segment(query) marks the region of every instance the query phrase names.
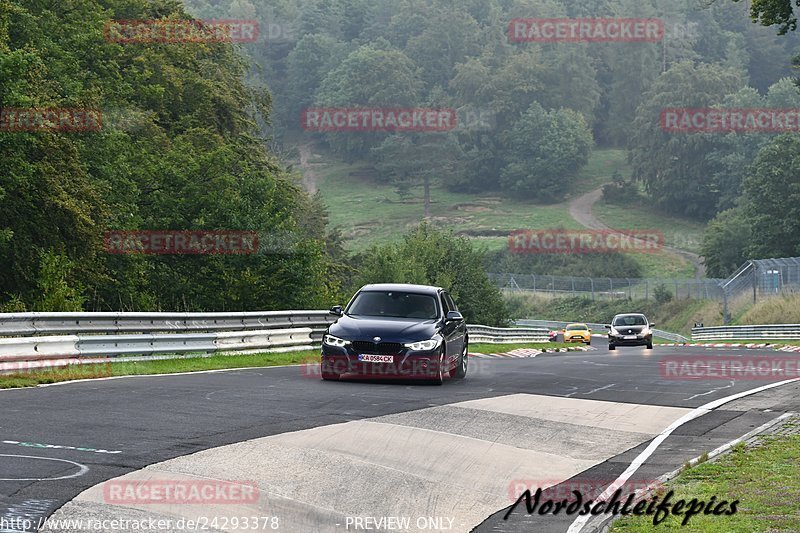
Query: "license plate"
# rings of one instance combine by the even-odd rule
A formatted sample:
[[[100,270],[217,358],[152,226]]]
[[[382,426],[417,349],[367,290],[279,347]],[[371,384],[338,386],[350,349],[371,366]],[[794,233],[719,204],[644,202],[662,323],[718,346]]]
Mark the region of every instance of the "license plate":
[[[393,356],[377,355],[373,355],[363,354],[358,356],[358,360],[362,362],[381,363],[393,363],[394,361]]]
[[[636,340],[637,338],[637,336],[633,335],[628,335],[623,337],[624,340]]]

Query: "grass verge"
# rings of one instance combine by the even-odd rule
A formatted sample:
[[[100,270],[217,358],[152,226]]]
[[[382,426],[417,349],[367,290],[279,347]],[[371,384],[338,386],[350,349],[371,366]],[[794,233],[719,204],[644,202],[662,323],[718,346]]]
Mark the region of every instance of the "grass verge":
[[[578,343],[566,344],[564,343],[548,342],[546,343],[509,344],[474,344],[469,346],[469,351],[472,353],[488,354],[497,353],[503,353],[518,349],[537,349],[541,350],[549,348],[563,348],[570,345],[574,346]]]
[[[651,206],[622,205],[610,204],[601,199],[592,209],[595,216],[610,227],[618,229],[645,229],[660,230],[664,235],[667,246],[699,253],[706,224],[700,222],[660,212]]]
[[[650,532],[655,529],[667,531],[676,530],[691,532],[772,531],[800,531],[800,515],[798,503],[800,492],[800,478],[797,467],[800,462],[800,434],[784,437],[764,437],[759,446],[749,448],[738,446],[729,454],[716,461],[703,463],[685,471],[672,481],[666,484],[666,491],[674,490],[674,501],[681,500],[688,502],[695,498],[699,501],[709,502],[714,495],[717,502],[738,500],[737,512],[730,516],[719,516],[700,514],[693,516],[685,527],[681,525],[684,516],[670,516],[658,526],[654,528],[652,516],[624,517],[614,523],[611,529],[612,533],[627,533]]]
[[[180,358],[148,361],[76,364],[67,367],[27,371],[23,373],[0,375],[0,388],[19,388],[75,380],[119,376],[165,374],[214,370],[277,366],[303,363],[318,356],[319,350],[280,353],[267,353],[248,355],[216,355],[208,357],[184,357]]]

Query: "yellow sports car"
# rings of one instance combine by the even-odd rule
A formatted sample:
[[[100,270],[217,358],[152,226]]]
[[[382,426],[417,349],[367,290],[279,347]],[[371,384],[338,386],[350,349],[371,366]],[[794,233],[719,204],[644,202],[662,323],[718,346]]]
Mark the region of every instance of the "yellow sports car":
[[[581,342],[590,345],[591,343],[591,331],[586,324],[578,323],[567,325],[564,331],[564,343]]]

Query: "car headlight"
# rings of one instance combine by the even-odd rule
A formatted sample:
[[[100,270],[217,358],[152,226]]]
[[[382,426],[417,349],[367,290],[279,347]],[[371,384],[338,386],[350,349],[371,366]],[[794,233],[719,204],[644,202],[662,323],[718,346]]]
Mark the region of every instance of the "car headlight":
[[[325,335],[323,339],[324,344],[335,347],[344,347],[351,344],[351,341],[349,341],[336,337],[332,335]]]
[[[438,347],[441,343],[441,339],[429,339],[431,340],[422,341],[411,343],[404,344],[405,347],[413,351],[428,351],[433,350]]]
[[[618,331],[614,328],[612,327],[610,330],[611,335],[619,335]]]

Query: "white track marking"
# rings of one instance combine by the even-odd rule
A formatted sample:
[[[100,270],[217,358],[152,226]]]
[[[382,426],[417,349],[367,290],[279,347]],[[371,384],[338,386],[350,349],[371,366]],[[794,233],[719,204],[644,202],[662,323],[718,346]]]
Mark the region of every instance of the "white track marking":
[[[63,462],[71,464],[79,468],[79,472],[65,476],[46,478],[0,478],[0,481],[50,481],[68,479],[78,477],[88,472],[89,468],[86,466],[76,462],[62,459],[34,456],[10,454],[0,454],[0,457],[8,457],[41,460]]]
[[[800,377],[767,385],[725,397],[708,403],[693,410],[671,424],[654,439],[634,460],[629,466],[596,500],[601,501],[607,500],[615,491],[624,485],[627,481],[644,463],[655,451],[666,438],[676,429],[692,420],[701,416],[727,403],[765,390],[800,381]],[[590,515],[577,517],[566,533],[579,533],[591,517]]]

